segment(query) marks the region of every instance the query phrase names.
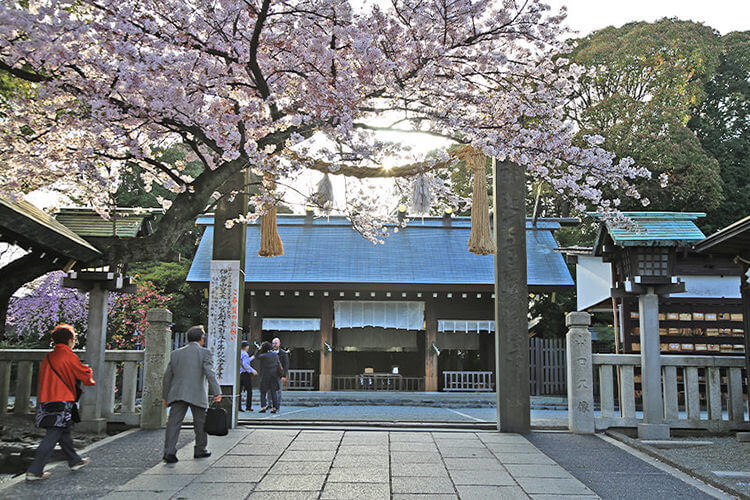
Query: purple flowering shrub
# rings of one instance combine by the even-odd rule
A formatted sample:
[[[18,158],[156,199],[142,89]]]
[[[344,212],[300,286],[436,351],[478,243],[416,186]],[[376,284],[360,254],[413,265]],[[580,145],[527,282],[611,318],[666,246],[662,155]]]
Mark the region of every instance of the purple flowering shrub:
[[[53,327],[61,323],[71,323],[78,334],[78,347],[84,346],[87,327],[88,294],[75,289],[63,288],[59,282],[65,273],[57,271],[48,274],[35,283],[28,294],[13,298],[9,305],[6,324],[8,332],[15,331],[15,337],[9,340],[16,347],[48,347],[50,340],[49,334]],[[152,307],[166,307],[171,297],[160,294],[152,282],[146,282],[138,285],[136,293],[127,294],[110,293],[108,299],[107,349],[133,349],[138,344],[143,345],[143,336],[147,325],[145,312]]]
[[[88,295],[76,289],[64,288],[59,283],[64,274],[61,270],[43,276],[28,294],[12,298],[9,305],[6,323],[9,331],[15,331],[18,338],[13,340],[31,342],[38,341],[40,347],[46,347],[49,343],[49,333],[54,326],[60,323],[68,323],[73,325],[77,332],[84,333],[86,328]]]

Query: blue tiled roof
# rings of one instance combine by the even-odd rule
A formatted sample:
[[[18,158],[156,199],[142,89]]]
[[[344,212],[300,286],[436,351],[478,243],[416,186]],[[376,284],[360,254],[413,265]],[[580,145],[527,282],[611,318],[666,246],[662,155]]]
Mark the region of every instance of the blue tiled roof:
[[[606,224],[608,233],[616,244],[620,246],[678,246],[703,240],[705,236],[693,221],[706,215],[705,213],[685,212],[624,212],[623,214],[633,220],[638,229],[618,228],[609,223]],[[600,219],[600,214],[594,213],[589,214]],[[601,231],[597,241],[596,248],[602,236]]]
[[[445,225],[441,218],[412,219],[407,226],[385,238],[385,244],[375,245],[364,239],[343,217],[317,218],[310,224],[304,224],[304,216],[278,216],[279,233],[284,245],[284,255],[276,257],[257,257],[261,229],[258,223],[247,224],[246,283],[293,284],[316,283],[479,285],[494,285],[494,256],[479,256],[468,252],[467,245],[470,229],[470,219],[461,217],[454,217],[449,225]],[[528,221],[526,233],[528,285],[537,287],[560,286],[572,286],[574,282],[561,254],[555,251],[558,246],[551,231],[561,226],[553,220],[538,220],[534,229]],[[208,282],[213,240],[213,216],[201,216],[196,223],[206,227],[187,278],[187,282]]]

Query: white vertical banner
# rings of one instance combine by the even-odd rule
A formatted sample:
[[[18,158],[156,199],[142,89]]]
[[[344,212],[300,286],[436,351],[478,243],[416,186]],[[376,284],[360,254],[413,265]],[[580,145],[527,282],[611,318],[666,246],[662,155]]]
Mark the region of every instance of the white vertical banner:
[[[207,346],[213,353],[213,365],[218,381],[222,385],[228,385],[235,386],[237,378],[237,345],[238,337],[240,260],[212,260],[210,264],[210,271]]]

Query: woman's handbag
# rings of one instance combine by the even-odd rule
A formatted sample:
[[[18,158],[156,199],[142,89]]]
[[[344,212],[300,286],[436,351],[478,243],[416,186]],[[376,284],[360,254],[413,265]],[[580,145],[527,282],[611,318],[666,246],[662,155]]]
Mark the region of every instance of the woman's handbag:
[[[228,434],[229,430],[229,417],[225,409],[220,406],[219,403],[213,403],[207,411],[204,429],[207,434],[218,436],[224,436]]]
[[[57,401],[53,402],[48,402],[37,404],[37,411],[35,417],[35,425],[39,428],[68,428],[73,421],[73,410],[76,406],[74,402],[64,401]]]

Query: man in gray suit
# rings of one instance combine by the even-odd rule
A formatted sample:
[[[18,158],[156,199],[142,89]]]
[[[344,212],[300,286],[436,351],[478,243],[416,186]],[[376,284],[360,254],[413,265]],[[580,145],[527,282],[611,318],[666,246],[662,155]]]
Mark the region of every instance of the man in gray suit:
[[[192,326],[187,333],[187,345],[172,352],[170,360],[163,379],[163,391],[164,405],[170,408],[165,435],[164,461],[168,463],[177,463],[176,448],[182,422],[189,407],[193,416],[195,437],[194,458],[210,457],[211,453],[206,450],[207,442],[207,435],[204,429],[208,401],[207,392],[213,395],[213,401],[217,402],[221,400],[221,389],[212,368],[212,353],[203,347],[205,340],[205,332],[202,326]]]

